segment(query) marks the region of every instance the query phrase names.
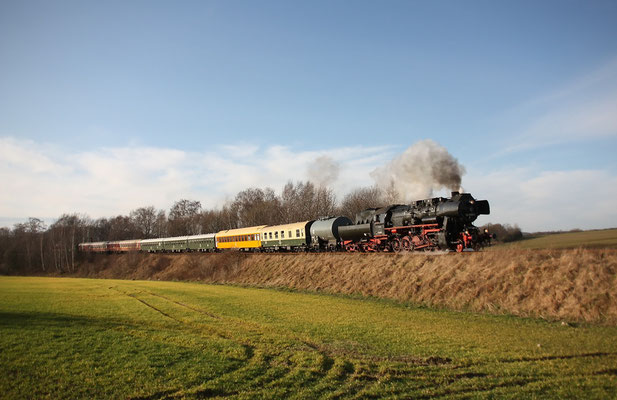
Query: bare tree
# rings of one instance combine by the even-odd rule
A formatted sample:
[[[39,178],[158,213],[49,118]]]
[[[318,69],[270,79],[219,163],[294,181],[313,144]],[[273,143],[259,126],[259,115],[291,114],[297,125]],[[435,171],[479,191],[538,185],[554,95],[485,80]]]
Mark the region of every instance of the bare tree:
[[[130,217],[121,215],[113,218],[109,219],[110,228],[108,240],[121,240],[136,239],[138,235],[138,229],[135,225],[133,221]]]
[[[382,198],[385,204],[395,204],[405,202],[401,195],[399,191],[396,187],[394,180],[390,180],[389,184],[382,188]]]
[[[224,230],[237,228],[238,226],[237,222],[231,212],[230,205],[225,205],[222,209],[206,210],[202,212],[200,221],[201,225],[201,231],[204,233],[215,233]]]
[[[280,201],[272,189],[268,188],[264,189],[254,188],[249,188],[237,194],[236,198],[230,207],[237,217],[238,223],[241,227],[245,227],[259,225],[274,225],[281,222],[281,218],[279,210],[280,205]]]
[[[45,271],[44,255],[43,248],[43,242],[44,234],[46,227],[44,223],[41,219],[35,218],[30,217],[26,225],[26,229],[28,236],[28,258],[30,259],[31,248],[38,247],[39,249],[39,259],[42,271]]]
[[[201,203],[198,201],[194,201],[183,199],[182,200],[175,202],[170,211],[168,219],[168,230],[170,235],[174,236],[199,234],[201,225],[200,221]]]
[[[299,182],[295,184],[288,182],[283,188],[280,199],[281,203],[280,209],[281,219],[283,223],[288,223],[306,220],[311,220],[320,217],[334,214],[336,205],[336,198],[332,190],[324,186],[316,187],[312,182]]]
[[[49,230],[51,238],[51,244],[53,249],[54,261],[54,265],[58,271],[62,271],[67,270],[74,273],[75,267],[75,253],[77,244],[85,241],[88,233],[88,225],[91,225],[91,221],[87,217],[82,217],[76,214],[63,214],[58,220],[51,225]]]
[[[313,202],[315,211],[310,215],[308,219],[315,219],[324,216],[330,216],[336,214],[336,197],[334,193],[329,187],[322,186],[317,189]]]
[[[167,236],[168,228],[168,222],[165,211],[163,210],[159,210],[156,216],[155,225],[153,234],[154,236],[159,238]]]
[[[357,213],[368,208],[379,207],[384,205],[383,195],[381,191],[378,187],[374,186],[372,187],[368,187],[356,189],[346,195],[340,207],[340,213],[354,220]]]
[[[141,207],[134,210],[130,212],[130,217],[141,238],[146,239],[153,237],[157,220],[157,212],[154,206],[149,206],[147,207]]]

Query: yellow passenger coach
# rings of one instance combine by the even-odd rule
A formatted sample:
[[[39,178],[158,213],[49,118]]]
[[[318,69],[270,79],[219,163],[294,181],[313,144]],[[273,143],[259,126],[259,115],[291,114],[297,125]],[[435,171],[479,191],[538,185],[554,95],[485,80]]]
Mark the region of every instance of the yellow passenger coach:
[[[216,236],[216,247],[219,249],[230,249],[247,250],[261,247],[261,229],[267,225],[262,225],[246,228],[226,230],[218,232]]]

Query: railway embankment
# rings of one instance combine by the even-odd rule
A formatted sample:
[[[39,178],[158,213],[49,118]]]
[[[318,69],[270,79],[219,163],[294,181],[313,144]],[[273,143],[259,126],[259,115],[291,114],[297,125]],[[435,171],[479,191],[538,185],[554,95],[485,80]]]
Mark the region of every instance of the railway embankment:
[[[97,278],[200,281],[199,282],[285,288],[299,290],[369,296],[434,307],[538,317],[555,320],[617,324],[617,249],[537,250],[505,249],[476,253],[428,255],[424,254],[266,254],[245,255],[233,253],[217,254],[146,254],[96,255],[82,261],[74,276]]]

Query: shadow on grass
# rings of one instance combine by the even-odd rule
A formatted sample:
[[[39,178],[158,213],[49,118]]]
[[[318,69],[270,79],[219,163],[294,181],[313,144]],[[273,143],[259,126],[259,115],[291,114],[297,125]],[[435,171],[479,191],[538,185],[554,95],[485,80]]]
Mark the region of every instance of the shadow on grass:
[[[0,312],[0,327],[43,328],[50,328],[57,327],[61,328],[74,327],[85,327],[103,329],[108,329],[116,327],[137,327],[137,325],[122,320],[110,318],[91,318],[82,316],[58,313],[40,312],[6,312]]]

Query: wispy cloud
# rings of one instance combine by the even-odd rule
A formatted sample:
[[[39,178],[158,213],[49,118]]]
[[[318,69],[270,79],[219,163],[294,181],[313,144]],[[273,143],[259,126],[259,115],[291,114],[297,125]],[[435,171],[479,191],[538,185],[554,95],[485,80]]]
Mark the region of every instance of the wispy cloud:
[[[617,196],[617,176],[613,173],[603,170],[540,171],[536,168],[510,169],[496,170],[485,174],[471,169],[466,179],[466,187],[475,195],[489,200],[491,205],[491,216],[482,217],[482,223],[488,222],[517,224],[526,231],[589,229],[617,227],[617,210],[614,206],[614,200]]]
[[[0,138],[0,178],[4,183],[0,198],[0,218],[19,218],[35,216],[50,219],[66,212],[78,212],[97,217],[125,214],[135,208],[151,204],[167,210],[176,200],[187,198],[200,200],[205,207],[220,206],[238,192],[249,187],[271,187],[278,191],[289,180],[308,180],[309,166],[319,157],[326,157],[338,162],[339,178],[331,184],[337,195],[342,196],[353,187],[373,184],[368,173],[392,157],[392,148],[383,146],[337,148],[321,151],[300,151],[284,146],[263,147],[235,145],[223,146],[202,152],[149,147],[115,147],[74,153],[26,140]],[[364,177],[366,182],[359,181],[357,177]]]
[[[557,144],[591,140],[617,136],[617,57],[609,62],[593,71],[564,85],[564,86],[521,105],[510,112],[512,120],[518,118],[524,122],[499,154],[508,153],[553,145]]]

